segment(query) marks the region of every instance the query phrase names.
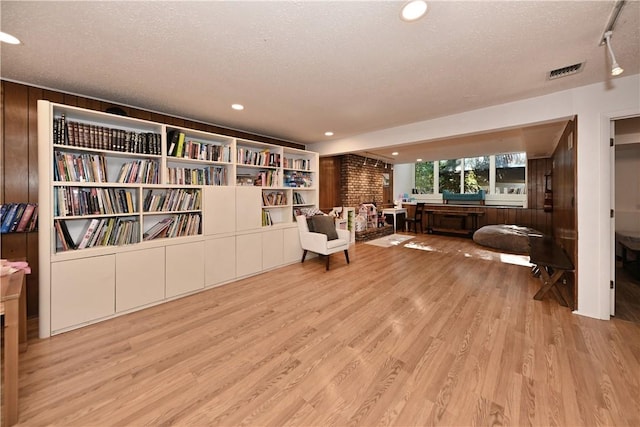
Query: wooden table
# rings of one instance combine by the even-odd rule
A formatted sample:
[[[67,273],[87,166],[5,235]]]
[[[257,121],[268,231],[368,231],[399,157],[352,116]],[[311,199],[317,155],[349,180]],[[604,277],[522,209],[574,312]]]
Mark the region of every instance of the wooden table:
[[[4,313],[4,382],[3,386],[4,394],[4,423],[8,426],[16,424],[18,420],[18,352],[26,350],[26,307],[25,274],[23,270],[19,270],[11,274],[0,278],[0,312]]]
[[[550,236],[529,235],[530,257],[530,262],[535,265],[532,273],[539,274],[542,282],[542,286],[535,295],[533,299],[542,300],[543,296],[551,289],[562,306],[568,306],[567,302],[558,289],[558,282],[565,272],[574,270],[574,265],[562,247],[560,247]]]

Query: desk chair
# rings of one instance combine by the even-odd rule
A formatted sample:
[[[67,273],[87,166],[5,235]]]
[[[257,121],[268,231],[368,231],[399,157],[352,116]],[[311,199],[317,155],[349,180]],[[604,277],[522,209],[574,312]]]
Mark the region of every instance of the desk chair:
[[[413,223],[413,229],[416,234],[418,225],[420,229],[420,233],[423,233],[423,215],[425,203],[421,202],[416,204],[415,212],[414,216],[405,219],[405,226],[407,231],[411,231],[411,226]]]

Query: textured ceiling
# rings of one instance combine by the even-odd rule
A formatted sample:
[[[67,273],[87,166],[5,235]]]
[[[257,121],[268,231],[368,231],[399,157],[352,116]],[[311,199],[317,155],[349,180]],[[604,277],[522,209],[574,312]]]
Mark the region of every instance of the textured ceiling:
[[[599,42],[615,2],[609,1],[431,1],[426,17],[410,24],[399,19],[401,2],[388,1],[124,2],[1,1],[0,20],[2,30],[21,38],[22,46],[1,45],[1,78],[107,100],[302,143],[325,141],[324,131],[331,130],[337,139],[607,80],[608,56]],[[628,75],[640,72],[640,2],[630,1],[624,6],[612,38],[616,56]],[[545,76],[549,70],[586,60],[583,72],[550,82]],[[230,110],[231,103],[244,103],[245,111]]]

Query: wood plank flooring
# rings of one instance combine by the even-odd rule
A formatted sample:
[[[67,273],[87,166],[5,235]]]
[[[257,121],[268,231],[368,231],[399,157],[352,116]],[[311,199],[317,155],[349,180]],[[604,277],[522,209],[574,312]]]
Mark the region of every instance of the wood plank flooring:
[[[336,253],[327,272],[321,259],[313,259],[169,303],[43,340],[32,339],[20,367],[20,424],[27,426],[56,425],[72,426],[177,425],[226,426],[410,426],[441,425],[640,426],[640,324],[618,320],[602,321],[573,315],[550,296],[539,302],[532,299],[540,284],[527,267],[501,261],[515,258],[478,248],[470,239],[422,234],[410,242],[421,242],[421,250],[397,246],[388,249],[359,243],[351,249],[351,265]]]

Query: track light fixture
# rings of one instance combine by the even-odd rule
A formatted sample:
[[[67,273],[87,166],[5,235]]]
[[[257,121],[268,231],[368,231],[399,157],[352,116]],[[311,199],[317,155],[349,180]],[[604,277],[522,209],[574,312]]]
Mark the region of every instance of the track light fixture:
[[[612,31],[607,31],[604,35],[606,45],[609,52],[612,64],[611,67],[611,75],[616,76],[622,74],[624,70],[622,67],[620,67],[615,58],[614,52],[613,52],[610,39],[612,35]]]
[[[375,167],[379,166],[378,165],[379,161],[380,160],[376,159],[376,162],[374,166]]]
[[[365,156],[365,159],[363,163],[363,166],[366,166],[367,159]]]

